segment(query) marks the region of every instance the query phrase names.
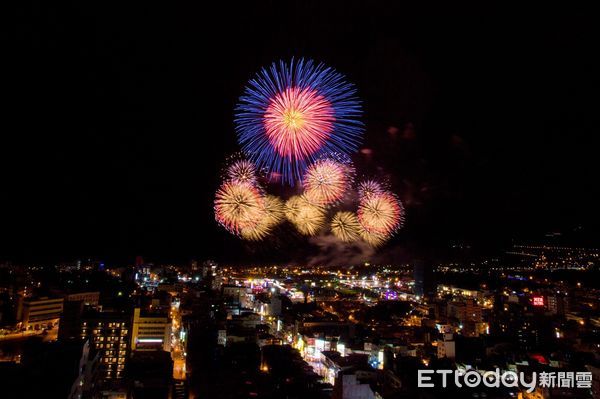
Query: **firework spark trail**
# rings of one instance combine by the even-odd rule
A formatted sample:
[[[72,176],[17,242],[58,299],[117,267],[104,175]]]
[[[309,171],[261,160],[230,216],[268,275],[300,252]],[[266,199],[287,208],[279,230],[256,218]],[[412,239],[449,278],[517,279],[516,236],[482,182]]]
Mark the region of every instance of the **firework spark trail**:
[[[343,242],[353,242],[360,239],[361,227],[357,215],[351,212],[341,211],[335,214],[331,222],[331,233]]]

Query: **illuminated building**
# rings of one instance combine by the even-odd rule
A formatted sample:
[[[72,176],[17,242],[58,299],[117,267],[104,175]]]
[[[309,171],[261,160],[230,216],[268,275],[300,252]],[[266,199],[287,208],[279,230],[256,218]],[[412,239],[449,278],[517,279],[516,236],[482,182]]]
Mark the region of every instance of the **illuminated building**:
[[[454,340],[452,334],[444,334],[443,340],[437,340],[437,358],[445,358],[454,359],[456,355],[456,344]]]
[[[135,351],[154,350],[163,350],[169,352],[171,349],[171,321],[168,315],[157,313],[142,313],[140,308],[134,308],[133,325],[131,337],[131,349]]]
[[[558,295],[551,295],[547,297],[547,307],[550,312],[555,315],[559,315],[563,316],[568,309],[568,297],[556,294]]]
[[[467,300],[459,302],[449,302],[447,312],[448,317],[454,317],[461,322],[473,322],[478,323],[482,322],[482,308],[475,304],[474,300]]]
[[[24,298],[22,305],[22,309],[20,313],[23,328],[28,329],[33,329],[38,330],[42,328],[51,328],[58,323],[63,307],[63,298],[54,298],[42,297],[40,298]]]
[[[227,330],[221,329],[219,331],[218,329],[217,344],[222,346],[226,346],[227,342]]]
[[[240,303],[241,299],[241,298],[244,294],[246,290],[246,288],[242,286],[234,285],[229,285],[225,284],[227,285],[222,285],[222,293],[224,297],[230,300],[234,303]]]
[[[483,294],[481,291],[456,287],[455,286],[440,284],[437,288],[438,294],[442,296],[451,295],[449,296],[469,299],[473,299],[479,302],[479,301],[483,300]]]
[[[123,373],[130,349],[130,319],[129,315],[125,313],[107,312],[90,312],[82,316],[81,337],[83,338],[87,337],[93,346],[100,354],[100,365],[104,379],[118,379],[123,377]]]
[[[65,298],[65,301],[82,301],[84,305],[91,306],[99,306],[99,301],[100,293],[97,291],[93,292],[85,292],[68,294]]]

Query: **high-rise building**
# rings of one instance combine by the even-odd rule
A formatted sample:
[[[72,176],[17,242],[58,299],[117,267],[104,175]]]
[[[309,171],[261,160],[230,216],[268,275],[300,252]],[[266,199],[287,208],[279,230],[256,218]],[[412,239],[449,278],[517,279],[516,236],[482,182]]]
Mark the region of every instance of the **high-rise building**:
[[[568,309],[568,297],[558,294],[552,295],[547,296],[547,305],[548,311],[555,315],[563,316]]]
[[[82,317],[84,309],[99,308],[99,292],[95,291],[93,292],[82,292],[69,294],[65,296],[64,301],[63,310],[60,316],[60,321],[58,335],[59,340],[65,341],[66,340],[80,337],[81,333]]]
[[[88,340],[85,340],[82,345],[82,350],[77,369],[77,377],[72,385],[68,399],[80,399],[84,397],[89,397],[96,387],[98,376],[99,353],[92,349]]]
[[[474,300],[469,299],[462,301],[457,301],[448,303],[448,307],[447,312],[448,317],[452,317],[456,318],[459,322],[470,322],[479,323],[483,321],[482,312],[482,307],[476,304]]]
[[[81,336],[82,315],[84,309],[84,305],[83,301],[65,301],[62,314],[60,316],[60,320],[58,334],[58,338],[60,341],[64,341],[77,338]]]
[[[76,339],[62,342],[52,342],[32,341],[23,347],[19,362],[0,362],[0,398],[57,398],[72,399],[93,398],[99,383],[97,372],[98,360],[97,353],[91,349],[87,340]]]
[[[167,314],[159,313],[150,313],[142,312],[140,308],[135,308],[133,318],[133,327],[131,337],[131,349],[135,351],[154,350],[162,350],[170,352],[171,348],[171,320]]]
[[[87,337],[95,349],[100,352],[100,363],[101,371],[105,380],[118,379],[123,377],[123,373],[130,350],[131,319],[129,314],[117,312],[94,312],[86,312],[82,317],[81,328],[81,338]]]
[[[414,261],[413,265],[414,279],[414,293],[421,298],[427,296],[431,296],[436,294],[436,285],[434,281],[433,270],[431,265],[422,260],[419,259]]]

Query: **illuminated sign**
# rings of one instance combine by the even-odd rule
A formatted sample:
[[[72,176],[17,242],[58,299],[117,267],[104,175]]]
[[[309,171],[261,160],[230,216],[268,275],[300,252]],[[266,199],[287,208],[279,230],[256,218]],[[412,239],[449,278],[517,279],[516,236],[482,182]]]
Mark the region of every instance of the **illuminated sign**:
[[[142,338],[137,340],[138,343],[162,343],[163,341],[163,339],[158,339],[146,338]]]
[[[543,307],[544,305],[544,297],[542,296],[536,296],[532,298],[533,306],[539,307]]]
[[[338,352],[340,353],[343,358],[346,354],[346,349],[344,344],[338,342],[336,347],[337,351]]]
[[[325,340],[321,339],[316,339],[315,342],[315,348],[321,351],[325,350]]]

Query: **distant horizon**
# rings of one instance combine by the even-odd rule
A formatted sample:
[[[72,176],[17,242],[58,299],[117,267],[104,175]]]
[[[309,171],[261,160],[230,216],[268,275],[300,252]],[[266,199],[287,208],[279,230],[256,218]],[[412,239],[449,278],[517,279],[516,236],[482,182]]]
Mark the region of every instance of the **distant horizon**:
[[[136,257],[140,256],[148,263],[184,265],[194,261],[202,262],[211,260],[228,265],[288,265],[309,265],[312,261],[295,259],[270,261],[258,258],[254,260],[229,260],[200,254],[196,255],[162,255],[138,253],[139,254],[111,255],[96,255],[92,254],[74,255],[42,255],[36,256],[18,255],[12,256],[0,255],[0,263],[12,263],[25,265],[29,263],[47,266],[78,262],[98,262],[105,263],[109,266],[126,265],[134,265]],[[471,252],[470,256],[479,257],[502,255],[514,246],[562,247],[576,249],[600,250],[600,246],[586,245],[586,241],[564,242],[556,242],[544,241],[550,238],[546,235],[537,239],[516,239],[508,240],[506,245],[488,246],[479,246],[468,240],[449,240],[446,246],[435,247],[436,255],[440,257],[439,261],[447,260],[449,252],[454,251],[464,253]],[[367,257],[364,261],[374,263],[370,259],[375,258],[375,265],[393,264],[394,260],[377,260],[377,253],[375,252]],[[383,253],[392,253],[396,250],[405,249],[400,245],[388,246],[381,249]],[[415,259],[423,258],[423,247],[413,254],[405,254],[408,258]],[[310,259],[318,257],[321,251],[316,247]],[[398,264],[407,263],[399,260]],[[456,248],[463,245],[467,246],[463,248]],[[556,235],[551,238],[556,240]],[[357,265],[363,262],[353,263]]]

